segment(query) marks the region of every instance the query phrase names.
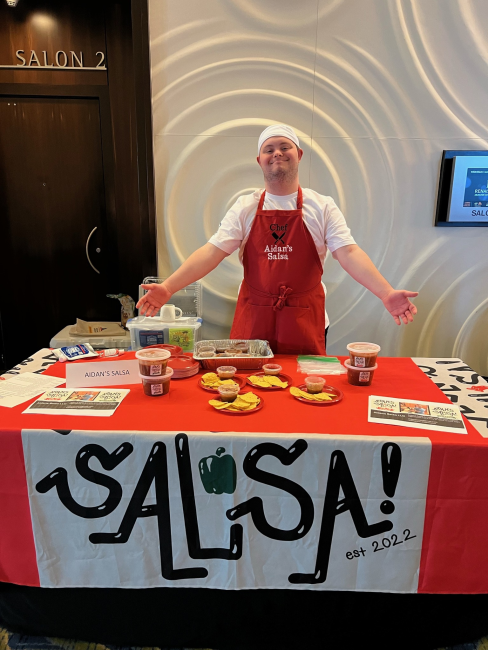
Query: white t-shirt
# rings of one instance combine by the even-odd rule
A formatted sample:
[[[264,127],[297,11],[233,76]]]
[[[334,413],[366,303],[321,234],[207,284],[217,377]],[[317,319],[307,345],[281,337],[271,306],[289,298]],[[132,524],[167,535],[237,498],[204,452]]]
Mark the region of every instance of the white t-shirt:
[[[321,195],[309,188],[302,188],[303,200],[303,205],[302,209],[304,222],[311,234],[317,249],[320,260],[323,267],[328,249],[332,252],[344,246],[356,243],[352,236],[342,213],[331,197]],[[210,238],[208,242],[230,254],[239,248],[239,259],[242,264],[244,250],[263,190],[258,190],[251,194],[240,197],[227,213],[221,223],[217,233]],[[279,196],[266,193],[263,208],[267,210],[292,210],[296,209],[297,192],[289,195]],[[326,328],[330,321],[326,313]],[[324,295],[326,290],[324,285]]]

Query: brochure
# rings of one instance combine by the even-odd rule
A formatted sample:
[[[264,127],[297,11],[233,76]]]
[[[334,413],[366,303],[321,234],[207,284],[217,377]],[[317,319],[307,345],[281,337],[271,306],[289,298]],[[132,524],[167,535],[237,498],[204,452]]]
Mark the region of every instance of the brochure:
[[[130,391],[129,389],[112,390],[110,389],[54,389],[44,394],[22,413],[29,414],[73,415],[94,416],[111,416],[115,411],[122,401]]]
[[[0,381],[0,406],[11,408],[17,406],[50,389],[65,383],[65,379],[57,377],[47,376],[29,372],[25,372],[18,376],[12,374],[8,379]]]
[[[459,407],[448,403],[428,402],[417,400],[376,396],[370,396],[368,407],[368,421],[378,423],[416,428],[422,428],[445,432],[467,434],[463,419]]]

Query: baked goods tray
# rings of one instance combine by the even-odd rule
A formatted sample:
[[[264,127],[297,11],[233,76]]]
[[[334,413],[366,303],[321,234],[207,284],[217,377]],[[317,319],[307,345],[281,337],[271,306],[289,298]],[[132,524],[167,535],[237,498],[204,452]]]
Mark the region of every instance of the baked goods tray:
[[[248,370],[259,369],[271,359],[275,356],[274,355],[267,340],[223,339],[221,340],[203,340],[196,343],[193,354],[193,358],[200,363],[204,369],[213,370],[222,365],[231,365],[235,367],[239,370],[250,369]],[[237,343],[244,343],[249,345],[248,356],[219,356],[203,358],[199,356],[199,351],[201,347],[213,345],[217,348],[233,348]]]

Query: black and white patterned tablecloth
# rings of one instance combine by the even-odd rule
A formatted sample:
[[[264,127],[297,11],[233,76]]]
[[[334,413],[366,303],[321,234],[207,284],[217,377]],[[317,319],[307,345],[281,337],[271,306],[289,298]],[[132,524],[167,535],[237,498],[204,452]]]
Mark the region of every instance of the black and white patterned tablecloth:
[[[36,352],[13,368],[12,368],[2,375],[0,375],[0,379],[6,379],[26,372],[30,372],[38,374],[42,374],[49,366],[57,362],[57,358],[54,354],[51,349],[45,348]]]
[[[483,437],[488,437],[488,382],[460,359],[454,358],[430,358],[414,357],[413,360],[426,375],[441,389],[451,402],[459,406],[462,414],[467,418]]]

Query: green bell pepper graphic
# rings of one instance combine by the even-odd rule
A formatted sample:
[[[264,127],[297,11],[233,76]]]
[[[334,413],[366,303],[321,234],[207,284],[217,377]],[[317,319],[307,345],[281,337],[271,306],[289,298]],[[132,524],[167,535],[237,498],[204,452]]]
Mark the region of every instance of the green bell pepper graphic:
[[[216,455],[209,456],[204,458],[199,461],[199,470],[202,483],[207,493],[214,494],[220,494],[224,493],[233,494],[236,488],[237,473],[236,464],[232,456],[227,454],[223,456],[226,448],[220,447],[216,451]]]

